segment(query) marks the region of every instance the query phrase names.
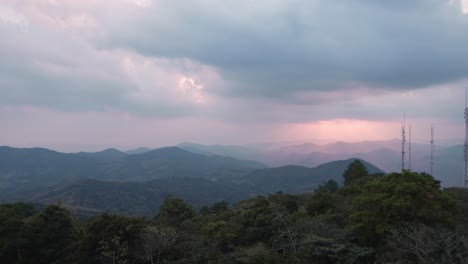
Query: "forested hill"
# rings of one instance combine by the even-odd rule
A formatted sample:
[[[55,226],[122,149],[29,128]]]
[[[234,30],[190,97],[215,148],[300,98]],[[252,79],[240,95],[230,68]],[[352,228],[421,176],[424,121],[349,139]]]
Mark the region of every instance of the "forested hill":
[[[344,177],[345,186],[339,188],[332,184],[326,184],[313,193],[297,194],[277,193],[249,198],[232,205],[225,202],[218,202],[198,210],[179,197],[167,196],[151,217],[146,218],[107,214],[82,208],[78,209],[97,215],[86,219],[78,219],[62,204],[55,204],[36,210],[30,203],[0,204],[0,263],[78,263],[94,264],[111,263],[158,264],[211,263],[236,264],[298,264],[321,263],[356,264],[389,263],[437,263],[466,264],[468,260],[468,227],[465,222],[468,217],[468,193],[466,189],[441,189],[439,183],[431,176],[407,171],[376,176],[369,175],[362,163],[354,162],[345,170]],[[138,195],[155,198],[145,192]],[[93,182],[97,189],[101,183]],[[135,200],[135,209],[139,206]]]
[[[170,195],[181,197],[196,208],[216,202],[226,201],[232,204],[247,198],[279,192],[297,193],[312,192],[327,181],[334,180],[342,184],[344,169],[356,160],[335,161],[316,168],[309,168],[297,166],[287,166],[276,168],[256,170],[242,177],[227,176],[218,181],[214,181],[200,178],[170,178],[158,179],[146,182],[125,182],[90,180],[85,180],[70,184],[33,197],[31,201],[48,204],[60,202],[69,207],[102,211],[130,215],[153,215],[166,196]],[[382,171],[372,165],[362,161],[368,168],[370,173],[381,173]],[[341,166],[345,168],[340,170]]]
[[[250,186],[233,184],[220,183],[198,178],[173,178],[171,179],[159,179],[146,182],[125,182],[90,180],[82,180],[52,191],[34,197],[32,201],[43,204],[55,204],[59,202],[68,207],[74,210],[79,209],[78,213],[83,210],[91,212],[109,212],[119,214],[137,216],[153,216],[157,211],[165,197],[172,195],[182,198],[196,208],[223,201],[233,204],[243,199],[250,197],[255,192],[250,189]]]
[[[232,203],[258,195],[265,195],[276,192],[301,193],[312,191],[325,182],[332,179],[342,186],[342,175],[346,167],[356,160],[352,159],[332,162],[312,168],[297,166],[286,166],[275,168],[266,168],[259,162],[242,160],[214,155],[201,155],[186,151],[176,147],[167,147],[146,152],[142,154],[129,155],[114,149],[93,153],[82,153],[67,154],[45,149],[20,149],[0,147],[0,201],[6,202],[17,201],[24,201],[47,204],[61,202],[68,207],[99,212],[103,211],[131,215],[152,215],[167,195],[175,195],[183,198],[197,208],[214,202],[225,201]],[[382,173],[382,171],[369,163],[362,161],[370,173]]]
[[[21,191],[28,191],[40,188],[44,188],[59,184],[66,184],[81,179],[117,180],[126,181],[148,181],[156,179],[173,178],[203,178],[212,179],[225,176],[242,175],[259,168],[266,167],[262,163],[251,161],[245,161],[227,157],[198,155],[175,147],[169,147],[158,149],[141,154],[130,155],[114,150],[108,150],[96,153],[80,153],[68,154],[40,148],[22,149],[7,147],[0,147],[0,200]]]
[[[342,185],[343,181],[343,173],[348,166],[357,159],[349,159],[326,163],[313,168],[292,165],[273,168],[268,168],[254,171],[241,179],[239,182],[246,183],[256,186],[259,193],[266,193],[280,190],[289,193],[300,193],[308,191],[313,191],[320,184],[326,181],[333,180]],[[371,174],[383,173],[385,172],[370,163],[360,160]]]

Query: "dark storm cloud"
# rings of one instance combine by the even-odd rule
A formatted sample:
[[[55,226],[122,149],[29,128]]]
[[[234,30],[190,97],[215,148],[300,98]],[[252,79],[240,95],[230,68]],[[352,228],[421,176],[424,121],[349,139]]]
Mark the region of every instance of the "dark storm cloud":
[[[337,118],[390,119],[404,111],[449,118],[458,117],[458,105],[463,104],[455,86],[464,84],[468,76],[468,16],[463,14],[459,4],[443,0],[386,1],[364,0],[220,1],[209,0],[189,1],[157,1],[125,0],[112,2],[88,0],[78,1],[70,0],[42,2],[6,0],[0,4],[0,94],[0,105],[31,105],[67,111],[100,111],[115,110],[143,116],[162,117],[199,116],[232,122],[303,122]],[[405,97],[401,94],[417,90],[418,95],[432,98]],[[442,97],[448,90],[450,97]]]
[[[16,105],[37,106],[71,112],[80,111],[102,111],[117,110],[142,115],[155,115],[165,117],[184,116],[194,111],[193,105],[176,103],[171,100],[171,96],[165,93],[167,80],[159,77],[159,83],[145,77],[148,73],[138,71],[151,71],[150,76],[179,67],[170,63],[159,65],[152,60],[148,60],[136,54],[120,50],[99,50],[95,48],[90,38],[85,38],[86,34],[96,34],[104,28],[85,28],[82,33],[80,26],[88,26],[82,22],[91,19],[76,10],[77,15],[61,16],[53,16],[46,12],[60,13],[51,6],[44,6],[45,11],[37,6],[25,2],[24,6],[14,4],[15,8],[3,7],[0,3],[0,34],[3,38],[0,42],[0,105]],[[146,100],[152,93],[159,93],[159,97]]]
[[[188,58],[216,67],[231,85],[229,89],[214,89],[210,92],[244,96],[278,97],[287,99],[286,95],[302,91],[319,90],[326,91],[365,86],[380,89],[413,89],[460,80],[468,77],[468,16],[463,14],[459,4],[443,0],[390,1],[326,0],[304,1],[227,1],[222,4],[216,1],[191,2],[174,0],[157,2],[153,7],[146,10],[144,15],[124,25],[119,25],[105,41],[105,45],[117,47],[129,47],[148,56]]]

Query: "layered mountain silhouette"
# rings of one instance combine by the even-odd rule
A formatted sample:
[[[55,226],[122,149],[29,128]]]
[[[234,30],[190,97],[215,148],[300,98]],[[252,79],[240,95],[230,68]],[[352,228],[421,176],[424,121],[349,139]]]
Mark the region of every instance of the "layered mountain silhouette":
[[[313,190],[325,181],[332,179],[341,183],[343,170],[355,159],[335,161],[312,168],[301,166],[283,166],[275,168],[268,168],[262,163],[249,160],[242,160],[209,153],[203,155],[187,151],[177,147],[166,147],[139,154],[127,154],[114,149],[110,149],[94,153],[63,153],[41,148],[22,149],[7,147],[0,147],[0,201],[29,201],[37,203],[55,203],[60,201],[65,205],[82,212],[92,213],[104,211],[128,214],[145,215],[154,214],[163,199],[168,195],[180,196],[196,206],[201,206],[224,200],[232,203],[251,197],[281,191],[291,193],[299,193]],[[362,161],[372,174],[383,171],[368,162]]]
[[[356,159],[360,159],[371,173],[377,173],[401,170],[401,161],[400,144],[398,140],[352,143],[338,142],[334,144],[318,145],[309,143],[288,145],[282,144],[238,146],[232,145],[204,145],[189,143],[183,143],[178,146],[155,149],[142,148],[126,152],[115,149],[109,149],[97,152],[64,153],[42,148],[33,148],[23,149],[7,147],[0,147],[0,201],[30,201],[38,203],[54,203],[60,201],[74,210],[91,214],[104,211],[140,215],[153,215],[166,195],[180,196],[198,207],[223,200],[233,203],[246,198],[281,191],[291,193],[310,192],[325,181],[334,180],[342,185],[342,174],[348,165]],[[463,145],[447,147],[437,147],[433,174],[446,187],[461,186],[463,182]],[[412,163],[412,170],[430,172],[430,144],[413,144]]]
[[[254,157],[258,160],[271,167],[278,167],[290,165],[295,165],[309,167],[314,167],[327,162],[356,158],[364,160],[369,162],[388,172],[395,171],[401,171],[402,167],[401,160],[401,142],[398,138],[393,140],[373,141],[366,141],[353,143],[339,142],[321,145],[309,143],[293,144],[282,144],[278,143],[266,144],[260,146],[254,145],[238,146],[204,145],[185,143],[178,146],[189,151],[197,152],[202,151],[206,154],[215,154],[222,153],[223,155],[238,158]],[[440,146],[436,145],[436,150],[434,158],[433,176],[442,182],[442,186],[447,187],[463,187],[463,170],[464,166],[463,157],[463,145],[451,146]],[[430,173],[430,144],[418,144],[412,143],[412,151],[411,170]],[[405,164],[405,168],[409,170],[409,154],[407,149]]]
[[[118,180],[123,181],[147,181],[166,178],[198,178],[215,179],[227,176],[243,175],[256,169],[266,167],[260,162],[239,160],[229,157],[199,155],[174,147],[167,147],[136,155],[119,154],[114,150],[108,150],[101,152],[68,154],[40,148],[24,149],[5,147],[0,147],[0,199],[5,199],[9,197],[15,197],[20,193],[29,193],[37,189],[42,189],[59,184],[65,184],[82,179]]]

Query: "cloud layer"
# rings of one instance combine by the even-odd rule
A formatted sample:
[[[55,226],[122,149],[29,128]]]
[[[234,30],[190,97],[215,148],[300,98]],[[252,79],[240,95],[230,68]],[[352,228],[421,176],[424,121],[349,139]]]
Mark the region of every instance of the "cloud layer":
[[[98,0],[4,0],[0,5],[0,105],[4,111],[24,113],[24,109],[43,109],[61,113],[102,113],[102,119],[110,112],[113,119],[128,115],[163,122],[199,119],[202,127],[221,123],[225,126],[245,125],[285,131],[282,126],[289,124],[301,125],[326,120],[366,120],[370,122],[397,122],[404,111],[414,119],[458,125],[464,102],[464,87],[468,86],[468,15],[464,13],[468,2],[441,0],[390,1],[356,0],[295,0],[286,2],[278,0],[239,1],[123,0],[110,1]]]

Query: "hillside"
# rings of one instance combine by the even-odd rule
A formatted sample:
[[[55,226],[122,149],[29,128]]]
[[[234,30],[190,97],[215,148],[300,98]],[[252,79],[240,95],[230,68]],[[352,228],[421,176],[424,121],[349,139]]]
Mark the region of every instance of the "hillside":
[[[105,164],[105,171],[106,179],[120,180],[145,181],[154,179],[169,178],[205,178],[209,179],[218,178],[218,176],[223,174],[220,172],[227,170],[246,171],[266,167],[262,164],[254,161],[239,160],[229,157],[201,155],[186,151],[177,147],[165,147],[141,154],[137,155],[129,155],[119,160],[109,162]]]
[[[68,180],[74,180],[82,177],[95,178],[99,178],[102,174],[102,160],[85,155],[75,154],[66,154],[42,148],[21,149],[6,147],[0,147],[0,190],[9,191],[19,188],[24,188],[46,186]]]
[[[77,153],[78,155],[87,157],[100,158],[106,159],[121,158],[127,155],[127,154],[116,149],[112,148],[97,152],[81,152]]]
[[[170,147],[158,149],[141,154],[127,155],[116,150],[109,150],[97,153],[81,153],[67,154],[40,148],[26,149],[21,149],[6,147],[0,147],[0,200],[7,200],[13,197],[32,195],[36,190],[41,191],[45,188],[59,184],[66,184],[81,179],[117,180],[122,181],[147,181],[166,178],[199,178],[216,179],[222,177],[240,177],[256,169],[266,167],[259,162],[238,160],[233,158],[217,156],[206,156],[192,153],[176,147]]]
[[[290,165],[295,165],[307,167],[315,167],[321,164],[338,160],[344,160],[354,158],[365,160],[388,172],[394,171],[396,172],[401,171],[401,142],[397,139],[392,140],[372,141],[353,142],[355,143],[339,142],[321,145],[310,143],[284,143],[276,145],[272,144],[261,145],[241,145],[237,146],[223,145],[204,145],[189,143],[179,145],[192,152],[209,154],[216,153],[222,153],[222,155],[242,159],[255,156],[255,159],[262,162],[270,167],[278,167]],[[463,186],[463,145],[450,146],[436,145],[436,150],[434,160],[434,177],[440,180],[443,187],[459,187]],[[430,172],[430,144],[424,144],[412,143],[412,171],[423,172]],[[405,166],[409,165],[408,154]]]
[[[36,203],[51,204],[61,202],[68,207],[72,209],[79,209],[83,211],[84,209],[130,215],[138,215],[151,217],[155,215],[159,209],[160,205],[166,196],[171,195],[182,198],[197,208],[217,202],[222,201],[226,201],[233,203],[249,197],[249,191],[245,186],[219,183],[202,179],[184,178],[176,179],[160,179],[144,183],[132,182],[116,182],[93,180],[83,180],[70,185],[64,188],[58,189],[30,199]]]
[[[232,203],[258,195],[265,195],[280,191],[290,193],[302,193],[312,191],[320,184],[329,180],[334,180],[342,184],[342,173],[354,159],[326,163],[314,168],[293,165],[266,169],[258,169],[250,172],[244,171],[229,174],[225,172],[213,175],[217,180],[210,180],[201,178],[179,177],[168,177],[141,182],[131,181],[117,181],[86,179],[67,184],[63,184],[51,187],[52,191],[48,190],[42,190],[41,194],[17,196],[17,200],[25,200],[37,203],[46,204],[61,202],[69,208],[83,212],[92,212],[101,211],[131,215],[140,215],[149,216],[154,215],[164,198],[169,195],[179,196],[197,208],[220,201],[227,201]],[[179,156],[183,152],[173,149],[164,149],[152,154],[154,158],[160,156],[168,159],[171,155]],[[379,173],[383,171],[369,163],[362,161],[371,173]],[[187,157],[197,158],[190,153]],[[180,171],[184,171],[183,166]]]
[[[326,163],[313,168],[291,165],[274,168],[270,168],[261,170],[257,170],[242,178],[239,182],[248,183],[256,187],[254,188],[264,193],[280,191],[291,193],[299,193],[312,190],[325,181],[334,180],[342,186],[343,180],[342,175],[344,171],[355,159],[349,159]],[[384,171],[365,161],[361,160],[370,173],[384,173]]]
[[[232,157],[238,159],[258,160],[261,154],[260,150],[249,147],[236,145],[205,145],[185,142],[178,145],[177,146],[183,149],[197,154],[208,155],[216,155],[228,157]]]
[[[153,149],[142,147],[138,147],[140,148],[132,149],[124,152],[127,154],[133,155],[134,154],[142,154],[150,151]]]

